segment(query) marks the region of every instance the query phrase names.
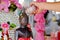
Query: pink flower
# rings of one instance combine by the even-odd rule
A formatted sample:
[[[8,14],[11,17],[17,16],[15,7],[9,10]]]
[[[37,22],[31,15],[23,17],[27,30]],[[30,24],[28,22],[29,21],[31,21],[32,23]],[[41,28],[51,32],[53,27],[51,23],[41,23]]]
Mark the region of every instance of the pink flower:
[[[10,2],[7,0],[1,0],[0,7],[0,11],[4,10],[5,12],[9,12],[8,6],[9,7],[10,6]]]
[[[44,40],[44,34],[45,28],[45,24],[44,13],[46,12],[42,11],[44,12],[39,13],[34,16],[34,20],[36,21],[35,26],[36,32],[36,36],[35,40]]]
[[[18,3],[18,0],[8,0],[15,3]]]
[[[11,0],[9,1],[13,3],[18,7],[16,8],[22,9],[22,5],[17,1],[19,0]]]
[[[47,10],[43,10],[42,12],[38,13],[34,16],[34,20],[36,21],[35,27],[36,31],[36,36],[35,40],[44,40],[44,35],[45,27],[45,23],[44,14],[45,14]],[[46,0],[35,0],[38,2],[46,2]]]
[[[8,24],[4,22],[4,23],[1,24],[1,28],[4,30],[8,30],[9,28],[9,24]]]
[[[17,3],[15,3],[18,8],[21,9],[22,9],[22,8],[21,4]]]
[[[20,10],[22,8],[21,4],[17,1],[19,0],[0,0],[0,11],[4,10],[5,12],[9,12],[8,6],[9,7],[12,1],[13,4],[14,3]]]
[[[45,23],[44,14],[43,13],[39,13],[35,15],[34,20],[40,23]]]
[[[35,26],[36,31],[40,31],[40,32],[45,30],[45,25],[40,23],[36,23]]]

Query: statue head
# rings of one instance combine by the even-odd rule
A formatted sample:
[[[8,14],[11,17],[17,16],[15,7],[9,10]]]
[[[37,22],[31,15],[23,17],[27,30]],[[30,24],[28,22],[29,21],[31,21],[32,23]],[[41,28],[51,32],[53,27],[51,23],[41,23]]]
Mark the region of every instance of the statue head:
[[[26,13],[23,12],[19,17],[19,23],[24,26],[26,26],[28,23],[28,15],[27,17]]]

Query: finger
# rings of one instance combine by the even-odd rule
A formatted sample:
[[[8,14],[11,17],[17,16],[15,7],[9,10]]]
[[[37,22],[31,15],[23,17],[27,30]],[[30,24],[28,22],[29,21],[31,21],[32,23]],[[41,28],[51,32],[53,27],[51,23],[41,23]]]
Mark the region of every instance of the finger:
[[[39,9],[38,9],[34,11],[34,14],[37,14],[39,11]]]
[[[35,15],[36,14],[38,10],[36,10],[32,12],[32,16],[34,14]]]
[[[31,5],[37,6],[37,2],[31,2],[30,5],[33,6]]]
[[[42,12],[42,10],[37,9],[37,10],[32,13],[35,14]]]

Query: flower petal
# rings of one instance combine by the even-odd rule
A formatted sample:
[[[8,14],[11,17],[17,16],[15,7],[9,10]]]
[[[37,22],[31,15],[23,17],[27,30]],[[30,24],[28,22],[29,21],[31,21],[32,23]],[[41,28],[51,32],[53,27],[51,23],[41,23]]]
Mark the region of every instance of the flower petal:
[[[0,3],[0,11],[2,11],[3,7]]]
[[[22,8],[21,4],[17,3],[16,2],[16,6],[20,9],[22,9]]]
[[[4,30],[5,29],[9,29],[9,24],[8,24],[4,22],[4,23],[1,24],[1,28]]]
[[[7,14],[9,11],[8,7],[7,6],[5,9],[4,7],[4,10]]]
[[[11,2],[18,3],[18,0],[10,0]]]
[[[10,5],[10,1],[8,0],[2,0],[2,2],[4,5],[9,7]]]

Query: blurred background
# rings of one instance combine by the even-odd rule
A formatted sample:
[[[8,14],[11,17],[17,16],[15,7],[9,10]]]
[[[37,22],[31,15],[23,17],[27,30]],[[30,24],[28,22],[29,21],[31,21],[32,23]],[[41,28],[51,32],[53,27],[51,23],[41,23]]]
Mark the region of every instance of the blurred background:
[[[49,10],[48,11],[45,16],[47,17],[45,18],[46,20],[45,33],[46,36],[50,36],[51,32],[52,32],[56,33],[60,28],[60,12],[57,12]],[[35,36],[35,32],[36,32],[34,28],[34,19],[33,21],[34,15],[31,16],[29,16],[29,23],[31,24],[31,28],[33,33],[33,36]],[[21,2],[21,4],[25,7],[29,7],[30,2],[35,1],[37,0],[21,0],[25,2]],[[60,1],[60,0],[46,0],[46,2],[56,2]],[[26,4],[26,5],[25,6],[25,4]]]
[[[45,28],[45,36],[50,36],[51,35],[51,31],[52,32],[56,33],[60,28],[60,12],[57,12],[49,10],[48,11],[45,16],[46,21]],[[18,13],[18,11],[17,9],[14,13],[13,15],[13,12],[8,14],[4,13],[5,12],[0,12],[0,23],[4,22],[5,20],[5,22],[10,21],[11,23],[15,23],[17,27],[17,29],[20,25],[19,24],[19,19],[18,21],[19,16],[15,13]],[[33,34],[33,39],[35,36],[36,32],[34,28],[34,15],[29,15],[29,23],[30,23]],[[35,0],[19,0],[19,4],[20,2],[22,6],[26,8],[30,7],[30,5],[29,4],[33,1],[37,1]],[[60,0],[46,0],[46,2],[56,2],[60,1]],[[11,30],[10,33],[11,35],[12,33],[11,37],[14,37],[14,30]]]

